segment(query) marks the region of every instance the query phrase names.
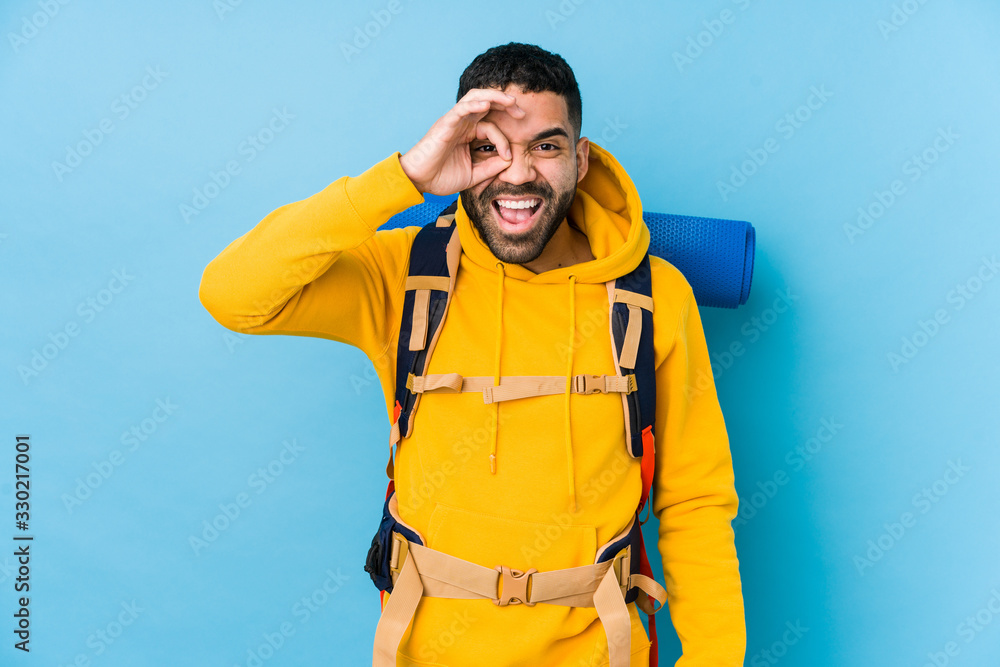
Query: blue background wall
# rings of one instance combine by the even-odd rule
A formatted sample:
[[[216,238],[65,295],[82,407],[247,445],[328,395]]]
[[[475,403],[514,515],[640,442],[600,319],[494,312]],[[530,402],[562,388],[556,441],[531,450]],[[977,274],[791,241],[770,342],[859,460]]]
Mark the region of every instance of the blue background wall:
[[[998,253],[1000,62],[1000,6],[986,0],[814,3],[748,0],[620,5],[602,0],[504,3],[491,9],[423,2],[286,2],[60,3],[4,2],[0,14],[0,147],[0,372],[0,501],[5,545],[13,534],[13,438],[25,432],[32,437],[32,663],[116,665],[243,665],[283,625],[292,632],[265,665],[363,664],[368,660],[379,604],[361,565],[378,516],[388,424],[371,365],[359,350],[319,339],[239,336],[222,329],[201,307],[196,294],[203,266],[271,210],[411,146],[452,103],[459,73],[476,54],[497,43],[527,40],[564,55],[577,72],[584,100],[584,132],[614,153],[636,181],[647,210],[753,221],[759,236],[751,300],[739,310],[701,309],[745,509],[735,525],[748,615],[747,665],[986,665],[1000,662],[1000,502],[997,399]],[[14,558],[0,548],[0,663],[29,662],[12,649]],[[180,209],[209,187],[203,209],[186,220]],[[232,160],[240,172],[212,190],[212,178]],[[680,654],[668,630],[660,652],[666,665]],[[66,157],[82,141],[85,156]],[[270,142],[251,149],[249,135]],[[725,357],[736,341],[744,353]]]

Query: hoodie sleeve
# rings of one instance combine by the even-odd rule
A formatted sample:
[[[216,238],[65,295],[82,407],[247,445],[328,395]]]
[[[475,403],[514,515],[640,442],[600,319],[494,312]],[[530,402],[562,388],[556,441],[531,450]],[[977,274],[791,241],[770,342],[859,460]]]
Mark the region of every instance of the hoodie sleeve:
[[[682,644],[683,654],[676,667],[737,667],[743,664],[746,642],[744,607],[732,523],[738,503],[728,436],[716,392],[700,315],[693,294],[689,292],[682,306],[672,349],[657,369],[657,428],[655,486],[652,508],[659,520],[658,546],[662,559],[670,616]]]
[[[234,331],[253,334],[284,334],[323,337],[357,346],[373,360],[385,353],[393,334],[389,325],[397,320],[402,304],[402,284],[407,270],[409,249],[417,228],[396,229],[375,233],[376,228],[395,214],[423,201],[423,197],[401,169],[398,151],[357,177],[342,177],[309,198],[280,207],[265,217],[251,230],[227,246],[204,270],[198,294],[203,305],[220,324]]]

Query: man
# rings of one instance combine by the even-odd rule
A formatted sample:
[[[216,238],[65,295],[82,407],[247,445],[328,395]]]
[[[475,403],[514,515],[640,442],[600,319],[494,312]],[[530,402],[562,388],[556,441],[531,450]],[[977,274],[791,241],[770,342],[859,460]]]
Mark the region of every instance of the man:
[[[510,43],[480,54],[461,76],[457,102],[410,151],[391,155],[356,178],[342,177],[312,197],[275,210],[208,264],[201,283],[201,302],[222,325],[239,332],[320,336],[360,347],[372,361],[382,383],[389,419],[393,421],[397,347],[411,248],[418,227],[376,231],[391,216],[423,201],[423,193],[461,194],[455,218],[461,249],[455,292],[426,372],[500,378],[615,373],[605,283],[637,268],[650,243],[639,196],[627,173],[609,153],[581,136],[581,99],[573,72],[562,58],[534,46]],[[398,445],[394,467],[399,516],[423,536],[425,546],[480,566],[551,571],[593,564],[597,550],[622,530],[634,515],[641,491],[640,460],[627,456],[621,394],[574,394],[568,383],[564,393],[485,403],[483,391],[423,393],[412,430]],[[714,386],[696,391],[712,373],[697,306],[684,275],[666,261],[651,256],[657,402],[656,455],[652,511],[660,520],[659,541],[672,620],[683,643],[682,666],[742,666],[746,641],[741,586],[731,524],[738,508],[727,434]],[[486,600],[423,597],[397,652],[400,665],[608,665],[609,642],[595,608],[547,604],[498,606]],[[649,641],[634,604],[628,604],[632,666],[649,663]]]

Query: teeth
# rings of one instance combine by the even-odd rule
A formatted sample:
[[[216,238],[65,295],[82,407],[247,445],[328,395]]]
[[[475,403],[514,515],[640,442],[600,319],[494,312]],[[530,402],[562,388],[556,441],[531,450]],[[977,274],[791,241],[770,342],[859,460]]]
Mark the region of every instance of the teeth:
[[[537,199],[521,201],[514,201],[497,199],[497,204],[502,207],[512,209],[521,209],[530,208],[535,206],[540,202]]]

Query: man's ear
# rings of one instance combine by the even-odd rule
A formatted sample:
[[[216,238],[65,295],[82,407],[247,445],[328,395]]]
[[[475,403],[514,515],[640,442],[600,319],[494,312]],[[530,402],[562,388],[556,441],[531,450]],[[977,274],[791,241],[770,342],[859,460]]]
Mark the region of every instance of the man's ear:
[[[578,171],[578,183],[584,178],[588,170],[589,164],[589,139],[586,137],[581,137],[576,144],[576,156]]]

